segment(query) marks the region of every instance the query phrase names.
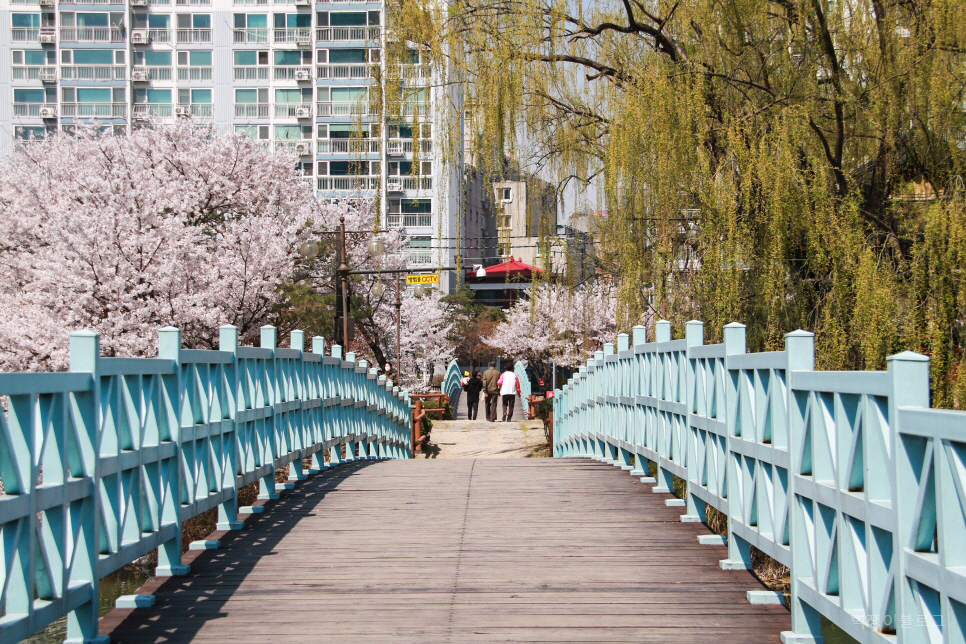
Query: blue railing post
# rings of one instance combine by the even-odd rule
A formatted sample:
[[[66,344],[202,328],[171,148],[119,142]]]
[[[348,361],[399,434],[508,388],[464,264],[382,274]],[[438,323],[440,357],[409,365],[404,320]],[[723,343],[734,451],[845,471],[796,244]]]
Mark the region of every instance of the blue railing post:
[[[682,522],[706,522],[706,503],[695,495],[695,489],[700,484],[696,477],[700,469],[694,466],[697,458],[696,440],[693,429],[689,427],[687,431],[687,445],[686,450],[687,458],[685,462],[688,472],[686,495],[686,514],[681,516]],[[687,409],[689,414],[694,412],[696,407],[696,375],[694,363],[688,358],[685,363],[687,381],[686,396]],[[686,323],[685,328],[686,347],[690,348],[704,345],[704,322],[693,320]]]
[[[276,418],[272,415],[264,420],[266,428],[265,432],[268,442],[267,456],[269,461],[269,470],[267,474],[261,477],[258,498],[262,500],[278,499],[280,494],[276,491],[274,459],[278,456],[278,433],[276,425]],[[277,400],[276,393],[276,368],[274,354],[277,347],[276,327],[269,325],[265,325],[260,328],[260,348],[267,349],[272,352],[272,357],[265,361],[265,377],[267,382],[264,394],[266,398],[264,402],[265,406],[273,406]]]
[[[782,634],[783,642],[799,644],[822,643],[821,619],[820,614],[802,599],[802,577],[810,574],[800,575],[797,571],[809,571],[812,567],[812,538],[805,517],[812,512],[799,497],[799,480],[805,469],[811,472],[811,466],[803,461],[806,451],[810,454],[812,449],[802,450],[807,441],[805,410],[807,406],[807,394],[799,396],[790,391],[788,403],[789,445],[798,448],[792,450],[789,495],[792,500],[789,504],[789,540],[791,559],[791,599],[790,603],[792,632]],[[787,377],[790,383],[794,372],[814,371],[814,334],[799,330],[785,335],[785,344],[788,368]]]
[[[181,523],[176,511],[170,518],[177,526],[174,536],[161,543],[158,549],[158,564],[156,570],[156,576],[172,576],[188,574],[190,567],[181,563]],[[181,373],[181,330],[171,327],[164,327],[159,332],[159,358],[175,361],[179,392]],[[175,509],[180,508],[182,503],[181,495],[182,487],[179,483],[181,479],[181,470],[184,466],[183,457],[178,459],[178,471],[168,473],[168,492],[173,498]],[[175,438],[180,452],[182,439],[179,427],[174,427],[178,434]]]
[[[293,330],[290,334],[290,348],[299,352],[299,356],[297,360],[295,371],[292,375],[295,379],[293,385],[296,389],[293,396],[299,400],[304,399],[305,395],[303,386],[305,374],[303,356],[305,345],[305,339],[304,332],[300,330]],[[306,475],[303,471],[303,461],[300,455],[290,463],[288,481],[293,484],[306,479]],[[296,423],[295,434],[297,445],[291,446],[300,450],[306,446],[305,421],[303,417],[304,412],[298,410]]]
[[[642,407],[635,404],[631,412],[633,433],[631,442],[635,445],[635,469],[630,472],[631,476],[649,477],[649,459],[643,455],[641,448],[645,443],[646,418]],[[642,357],[637,354],[643,350],[647,342],[647,328],[642,325],[637,325],[632,328],[631,348],[634,352],[631,362],[631,369],[635,376],[632,380],[632,389],[630,394],[636,401],[637,396],[645,394],[642,389],[643,375]]]
[[[230,483],[232,490],[232,496],[218,506],[218,518],[216,528],[220,530],[237,530],[243,527],[243,522],[237,520],[238,511],[237,488],[235,481],[235,475],[239,473],[239,465],[236,461],[237,449],[233,449],[229,460],[232,465],[232,471],[225,473],[231,479]],[[239,337],[238,328],[233,325],[224,325],[219,328],[219,351],[232,353],[232,363],[226,370],[226,376],[230,381],[228,388],[236,396],[238,391],[238,372],[237,353]],[[230,400],[226,410],[227,419],[235,420],[238,409],[237,401]],[[232,447],[238,440],[237,434],[232,433]]]
[[[99,577],[97,573],[98,548],[101,526],[100,516],[101,496],[96,492],[80,504],[80,516],[69,522],[78,527],[78,542],[73,559],[70,584],[85,584],[88,596],[82,604],[67,614],[67,643],[108,643],[110,638],[98,635],[98,621]],[[90,373],[93,381],[91,392],[85,395],[75,394],[72,415],[79,443],[75,448],[84,472],[72,472],[73,477],[86,476],[99,481],[100,434],[98,427],[101,421],[99,402],[98,362],[100,357],[99,335],[90,331],[81,331],[70,334],[70,372]],[[32,579],[41,566],[33,561],[41,555],[30,547],[31,539],[22,537],[19,541],[17,556],[25,569],[9,576],[5,614],[30,614],[28,605],[33,602],[35,582],[18,587],[18,581]],[[54,535],[45,531],[43,537],[47,552],[57,552],[59,544],[53,543]],[[28,465],[32,463],[32,455],[22,447],[16,450],[17,461]],[[24,522],[23,531],[31,530],[36,513],[31,513]],[[23,481],[32,489],[37,483],[32,471],[28,475],[32,480]],[[45,468],[45,483],[52,483]],[[25,431],[32,432],[34,427],[23,427]],[[7,495],[13,491],[12,485],[6,491]]]
[[[345,444],[345,462],[352,462],[358,459],[355,437],[356,429],[354,414],[353,400],[355,375],[354,371],[355,365],[355,352],[347,352],[341,366],[341,371],[345,387],[343,396],[345,400],[339,410],[343,417],[343,425],[345,433],[349,438]]]
[[[966,490],[956,487],[964,485],[962,446],[957,457],[954,443],[921,433],[921,428],[899,426],[900,408],[929,408],[929,357],[907,351],[887,358],[891,390],[889,398],[889,420],[893,430],[893,502],[897,518],[892,540],[895,608],[892,623],[882,625],[895,629],[901,642],[927,643],[931,641],[923,627],[927,625],[934,629],[956,631],[955,623],[943,623],[943,616],[966,613],[959,604],[960,611],[950,610],[948,597],[943,598],[926,580],[920,581],[908,572],[910,559],[921,567],[920,557],[910,557],[911,553],[925,553],[924,559],[939,565],[939,579],[956,551],[962,552],[964,542],[962,533],[952,542],[946,540],[946,528],[937,511],[946,503],[952,512],[943,513],[943,518],[962,517]],[[951,479],[945,475],[947,458],[958,471]],[[960,621],[959,640],[951,638],[945,641],[960,641],[966,628]],[[923,615],[921,620],[895,618],[908,615]],[[950,486],[942,491],[942,483]],[[961,441],[964,433],[958,432]]]
[[[328,413],[324,405],[324,401],[328,394],[327,388],[329,379],[327,376],[328,371],[324,365],[325,349],[325,337],[317,336],[312,337],[312,353],[317,354],[320,358],[319,376],[321,381],[319,384],[319,395],[322,399],[319,410],[319,421],[322,427],[321,432],[320,441],[324,442],[328,437],[325,429],[327,425],[325,421]],[[329,466],[325,463],[324,454],[324,446],[312,454],[312,466],[309,473],[323,472],[327,470]]]
[[[728,499],[728,559],[720,562],[722,569],[752,569],[750,543],[737,535],[734,526],[741,518],[741,479],[744,475],[739,462],[732,455],[726,447],[727,461],[727,486],[726,495]],[[746,354],[746,325],[731,322],[723,328],[723,338],[725,351],[726,389],[726,400],[727,438],[737,435],[740,420],[738,410],[739,391],[738,386],[739,381],[730,374],[729,357]]]
[[[658,454],[656,473],[656,484],[651,491],[655,493],[673,493],[673,474],[661,465],[661,459],[669,459],[671,455],[667,450],[673,438],[669,435],[672,429],[667,423],[659,421],[657,425],[655,447]],[[655,391],[651,394],[666,400],[666,394],[668,366],[667,362],[669,358],[667,354],[659,351],[657,358],[660,368],[652,374],[652,378],[659,379]],[[655,342],[659,344],[671,342],[671,323],[666,320],[655,321]]]

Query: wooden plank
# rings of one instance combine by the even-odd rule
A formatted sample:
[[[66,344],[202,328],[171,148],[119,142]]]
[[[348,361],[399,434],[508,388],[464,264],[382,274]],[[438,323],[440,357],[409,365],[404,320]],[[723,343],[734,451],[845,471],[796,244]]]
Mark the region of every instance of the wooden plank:
[[[693,642],[717,639],[731,643],[778,643],[780,631],[790,629],[789,613],[782,607],[747,604],[745,591],[763,587],[746,571],[721,571],[717,562],[727,556],[725,546],[699,546],[695,537],[708,531],[701,525],[679,523],[680,508],[666,508],[664,498],[617,469],[591,461],[542,459],[454,459],[354,463],[308,480],[259,515],[245,515],[245,530],[212,535],[222,541],[220,551],[192,551],[184,558],[193,568],[186,577],[150,580],[140,592],[157,596],[154,607],[111,611],[101,622],[101,631],[116,643],[265,642],[291,637],[306,641],[387,643],[480,642]]]

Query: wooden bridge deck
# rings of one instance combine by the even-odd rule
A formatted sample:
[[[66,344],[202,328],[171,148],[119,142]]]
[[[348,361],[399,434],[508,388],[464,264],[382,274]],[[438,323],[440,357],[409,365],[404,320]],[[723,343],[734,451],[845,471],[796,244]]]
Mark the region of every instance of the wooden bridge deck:
[[[677,521],[683,508],[665,507],[666,498],[613,467],[587,460],[527,459],[470,459],[369,462],[348,465],[305,482],[262,514],[249,516],[244,530],[220,534],[222,549],[188,553],[192,571],[185,577],[152,579],[140,592],[157,596],[154,607],[112,611],[100,623],[114,644],[152,642],[348,642],[385,643],[544,642],[726,643],[779,642],[779,632],[790,628],[790,614],[780,606],[749,605],[744,592],[763,588],[748,572],[719,570],[718,561],[727,557],[725,546],[698,545],[696,537],[708,529]]]

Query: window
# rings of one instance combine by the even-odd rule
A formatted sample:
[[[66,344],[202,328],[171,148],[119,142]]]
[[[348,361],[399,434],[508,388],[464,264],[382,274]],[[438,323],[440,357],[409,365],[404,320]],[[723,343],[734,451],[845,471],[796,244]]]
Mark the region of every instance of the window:
[[[234,114],[236,118],[268,118],[269,114],[269,108],[268,104],[269,90],[266,88],[255,88],[251,89],[236,89],[234,99],[235,99]]]
[[[197,50],[199,51],[182,51],[178,52],[178,76],[179,80],[212,80],[212,51]]]
[[[360,161],[353,160],[349,161],[329,161],[329,174],[332,176],[362,176],[371,174],[371,169],[369,161]],[[376,170],[374,174],[378,175],[378,163],[376,163]]]
[[[432,225],[432,211],[430,199],[390,199],[387,223],[387,227],[428,227]]]
[[[245,126],[235,126],[235,132],[238,133],[243,134],[254,140],[269,140],[269,125],[263,125],[256,126],[252,125],[247,125]]]
[[[134,13],[132,22],[135,29],[169,30],[171,25],[171,16],[167,14],[148,14]]]
[[[13,80],[53,80],[56,72],[56,51],[52,50],[16,50],[11,52],[13,67]]]
[[[512,188],[497,188],[498,199],[502,202],[506,203],[512,201]]]
[[[312,98],[312,90],[309,88],[287,88],[285,89],[275,89],[275,102],[278,104],[297,104],[310,103]]]
[[[212,89],[179,89],[179,104],[189,104],[210,105],[212,102]]]
[[[172,51],[155,51],[132,51],[133,64],[136,66],[151,66],[155,67],[159,66],[170,67],[172,63]]]
[[[234,27],[237,29],[267,29],[268,18],[268,14],[234,14]]]
[[[312,126],[290,125],[275,125],[275,140],[298,140],[311,139],[312,135]]]
[[[37,13],[11,13],[12,23],[13,30],[24,29],[40,29],[41,14]]]
[[[50,132],[46,126],[17,126],[14,130],[14,135],[17,140],[25,141],[34,140],[44,140]]]
[[[268,71],[269,51],[251,51],[235,51],[233,54],[234,66],[234,80],[268,80]]]
[[[311,26],[311,14],[284,14],[278,13],[274,15],[274,25],[276,29],[309,29]]]
[[[287,50],[275,50],[273,54],[274,65],[279,66],[299,66],[303,64],[303,59],[306,65],[311,65],[311,51]]]
[[[56,102],[52,96],[48,101],[48,90],[41,88],[36,89],[14,88],[14,103],[35,103]]]
[[[178,29],[207,30],[211,29],[211,14],[192,13],[192,14],[177,14]]]
[[[97,49],[65,49],[61,51],[61,63],[67,65],[125,65],[125,50]]]
[[[497,244],[497,252],[499,256],[504,257],[508,257],[510,253],[510,245],[505,243]]]
[[[303,177],[310,177],[313,175],[314,161],[300,161],[296,163],[296,170],[301,172]]]

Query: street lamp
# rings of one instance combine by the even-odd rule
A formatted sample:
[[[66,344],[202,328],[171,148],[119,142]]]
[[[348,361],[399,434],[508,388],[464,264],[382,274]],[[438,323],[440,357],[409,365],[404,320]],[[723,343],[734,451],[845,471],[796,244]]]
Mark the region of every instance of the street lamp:
[[[482,265],[477,265],[474,267],[476,270],[476,277],[479,278],[484,278],[488,275],[485,269]]]
[[[300,247],[299,251],[302,256],[308,259],[315,258],[319,253],[319,246],[316,242],[312,241],[307,241]]]
[[[385,253],[385,245],[383,241],[379,238],[375,238],[370,240],[367,246],[367,249],[369,253],[373,258],[377,258],[381,256]]]
[[[384,288],[381,282],[376,282],[373,286],[370,291],[373,296],[378,297],[382,296],[384,292]]]
[[[420,285],[415,286],[413,293],[414,292],[415,297],[422,297],[426,294],[426,290],[424,286]]]

